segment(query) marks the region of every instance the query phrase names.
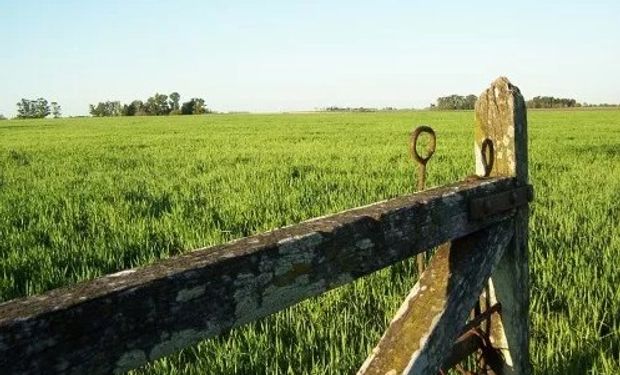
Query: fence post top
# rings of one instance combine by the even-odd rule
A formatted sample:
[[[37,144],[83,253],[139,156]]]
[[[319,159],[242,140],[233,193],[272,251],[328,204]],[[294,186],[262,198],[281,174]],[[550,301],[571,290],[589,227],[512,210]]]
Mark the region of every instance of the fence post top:
[[[481,176],[486,173],[481,158],[482,143],[488,138],[493,143],[495,154],[495,165],[490,176],[515,176],[521,184],[527,183],[527,123],[525,101],[518,87],[512,84],[507,77],[501,76],[494,80],[488,88],[483,91],[476,102],[475,109],[476,128],[475,139],[476,173]]]

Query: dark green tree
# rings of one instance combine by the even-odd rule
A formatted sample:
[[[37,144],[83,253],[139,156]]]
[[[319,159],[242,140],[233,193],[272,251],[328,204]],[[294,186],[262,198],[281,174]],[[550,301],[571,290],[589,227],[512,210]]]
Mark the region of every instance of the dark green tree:
[[[143,102],[140,100],[135,100],[128,104],[123,105],[122,111],[122,115],[125,116],[139,116],[146,115],[145,107]]]
[[[575,99],[569,98],[558,98],[551,96],[537,96],[527,101],[527,108],[567,108],[581,106]]]
[[[34,108],[33,110],[34,105],[33,101],[23,98],[17,104],[17,118],[32,118],[32,117],[34,113]]]
[[[58,103],[54,101],[55,102],[51,102],[51,112],[53,117],[56,118],[60,118],[62,115],[61,111],[61,107]]]
[[[147,99],[145,106],[145,110],[147,114],[159,116],[164,115],[168,115],[171,111],[167,95],[156,93],[155,95]]]
[[[180,108],[180,95],[178,92],[174,92],[169,95],[170,101],[169,106],[170,104],[171,111],[178,111]]]
[[[122,108],[122,116],[134,116],[135,114],[135,106],[134,108],[133,104],[124,104]]]
[[[204,99],[198,98],[191,98],[188,102],[184,102],[181,107],[181,112],[183,115],[202,114],[210,112],[206,107]]]
[[[121,116],[123,112],[123,107],[119,101],[108,101],[104,102],[99,102],[96,106],[91,104],[90,106],[90,114],[95,117],[104,117]]]
[[[475,108],[475,104],[477,100],[477,96],[472,94],[471,94],[465,97],[465,107],[468,109],[473,109]]]
[[[471,94],[467,96],[462,96],[454,94],[452,95],[438,98],[436,108],[443,110],[465,110],[474,109],[477,98],[475,95]]]
[[[35,107],[35,118],[44,118],[51,114],[50,106],[48,102],[45,98],[39,98],[36,100]]]
[[[17,103],[17,118],[43,118],[47,117],[50,113],[50,107],[47,100],[43,98],[39,98],[35,100],[31,100],[22,98],[20,102]]]

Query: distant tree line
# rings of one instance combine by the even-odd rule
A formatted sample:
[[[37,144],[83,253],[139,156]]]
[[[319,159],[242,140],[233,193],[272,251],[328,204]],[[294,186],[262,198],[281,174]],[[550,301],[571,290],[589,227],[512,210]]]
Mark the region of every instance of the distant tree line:
[[[22,98],[20,102],[17,103],[17,118],[22,119],[45,118],[51,114],[55,119],[61,117],[61,107],[58,103],[54,101],[50,103],[45,98],[29,99]]]
[[[431,104],[431,108],[435,108],[441,110],[467,110],[474,109],[475,104],[477,97],[472,94],[464,96],[454,94],[452,95],[443,97],[439,97],[436,101],[436,105]]]
[[[578,103],[575,99],[567,98],[558,98],[551,96],[537,96],[526,102],[528,108],[561,108],[584,107],[618,107],[620,104],[599,103],[601,104]]]
[[[563,108],[580,107],[582,103],[578,103],[575,99],[569,98],[558,98],[551,96],[537,96],[525,102],[528,108]]]
[[[585,103],[585,102],[580,105],[583,107],[620,107],[620,104],[603,103],[595,104]]]
[[[205,100],[200,98],[192,98],[186,102],[180,103],[181,96],[176,91],[168,95],[156,93],[145,101],[135,100],[127,104],[123,104],[119,101],[110,101],[100,102],[95,105],[89,105],[90,116],[101,117],[124,116],[153,116],[176,115],[187,115],[211,113],[205,104]],[[22,98],[17,104],[17,113],[16,118],[23,119],[45,118],[51,115],[55,118],[62,117],[61,106],[55,101],[49,102],[43,97],[35,99],[28,99]],[[528,108],[560,108],[583,107],[616,107],[620,105],[605,103],[598,104],[580,103],[570,98],[558,98],[551,96],[537,96],[525,102]],[[472,94],[465,96],[453,95],[438,98],[435,104],[430,105],[430,109],[449,110],[465,110],[474,109],[477,97]],[[362,112],[399,111],[394,107],[375,108],[369,107],[347,107],[331,106],[320,110],[331,112]],[[0,120],[6,120],[6,117],[0,114]]]
[[[332,106],[324,108],[324,111],[331,112],[376,112],[377,110],[376,108],[358,107],[345,107]]]
[[[333,106],[322,109],[322,111],[331,112],[382,112],[397,111],[400,109],[393,107],[384,107],[380,109],[376,108],[368,107],[344,107]]]
[[[155,116],[178,115],[189,115],[210,113],[211,112],[206,106],[204,99],[198,98],[193,98],[188,101],[181,104],[180,101],[181,96],[176,91],[168,95],[156,93],[145,101],[139,100],[135,100],[128,104],[123,104],[119,101],[107,101],[89,105],[89,111],[92,116],[97,117],[130,116]]]
[[[526,102],[528,108],[561,108],[584,107],[618,107],[620,104],[612,104],[606,103],[596,104],[582,103],[578,102],[574,99],[570,98],[558,98],[551,96],[536,96]]]
[[[551,96],[537,96],[525,102],[528,108],[560,108],[583,107],[612,107],[619,106],[616,104],[594,104],[580,103],[576,100],[571,98],[558,98]],[[467,110],[474,109],[477,98],[475,95],[471,94],[466,96],[456,95],[452,95],[438,98],[435,104],[430,105],[430,109],[449,110]]]

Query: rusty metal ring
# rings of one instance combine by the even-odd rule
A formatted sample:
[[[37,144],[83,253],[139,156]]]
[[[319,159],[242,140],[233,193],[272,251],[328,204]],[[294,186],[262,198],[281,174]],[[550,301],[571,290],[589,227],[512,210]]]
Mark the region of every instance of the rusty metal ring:
[[[481,159],[484,170],[484,177],[489,177],[493,168],[494,164],[494,146],[492,141],[489,137],[483,140],[481,147]]]
[[[420,164],[425,165],[430,159],[434,153],[436,148],[436,135],[434,131],[431,127],[427,126],[419,126],[412,132],[411,139],[410,148],[410,152],[413,158]],[[426,133],[430,135],[431,141],[427,150],[428,154],[426,157],[422,157],[417,150],[417,144],[419,137],[422,133]]]

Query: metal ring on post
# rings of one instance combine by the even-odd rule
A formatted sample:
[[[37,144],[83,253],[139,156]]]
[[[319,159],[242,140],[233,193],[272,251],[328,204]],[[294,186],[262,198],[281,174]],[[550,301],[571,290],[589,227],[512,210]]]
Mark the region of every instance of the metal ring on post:
[[[425,165],[435,152],[436,144],[436,135],[434,131],[431,127],[427,126],[420,126],[413,131],[411,136],[410,151],[413,158],[420,164]],[[430,135],[431,141],[427,150],[428,154],[426,157],[422,157],[417,150],[417,144],[419,137],[421,133],[426,133]]]
[[[481,147],[481,159],[484,170],[484,177],[489,177],[491,173],[494,163],[494,146],[492,141],[489,137],[483,140]]]

